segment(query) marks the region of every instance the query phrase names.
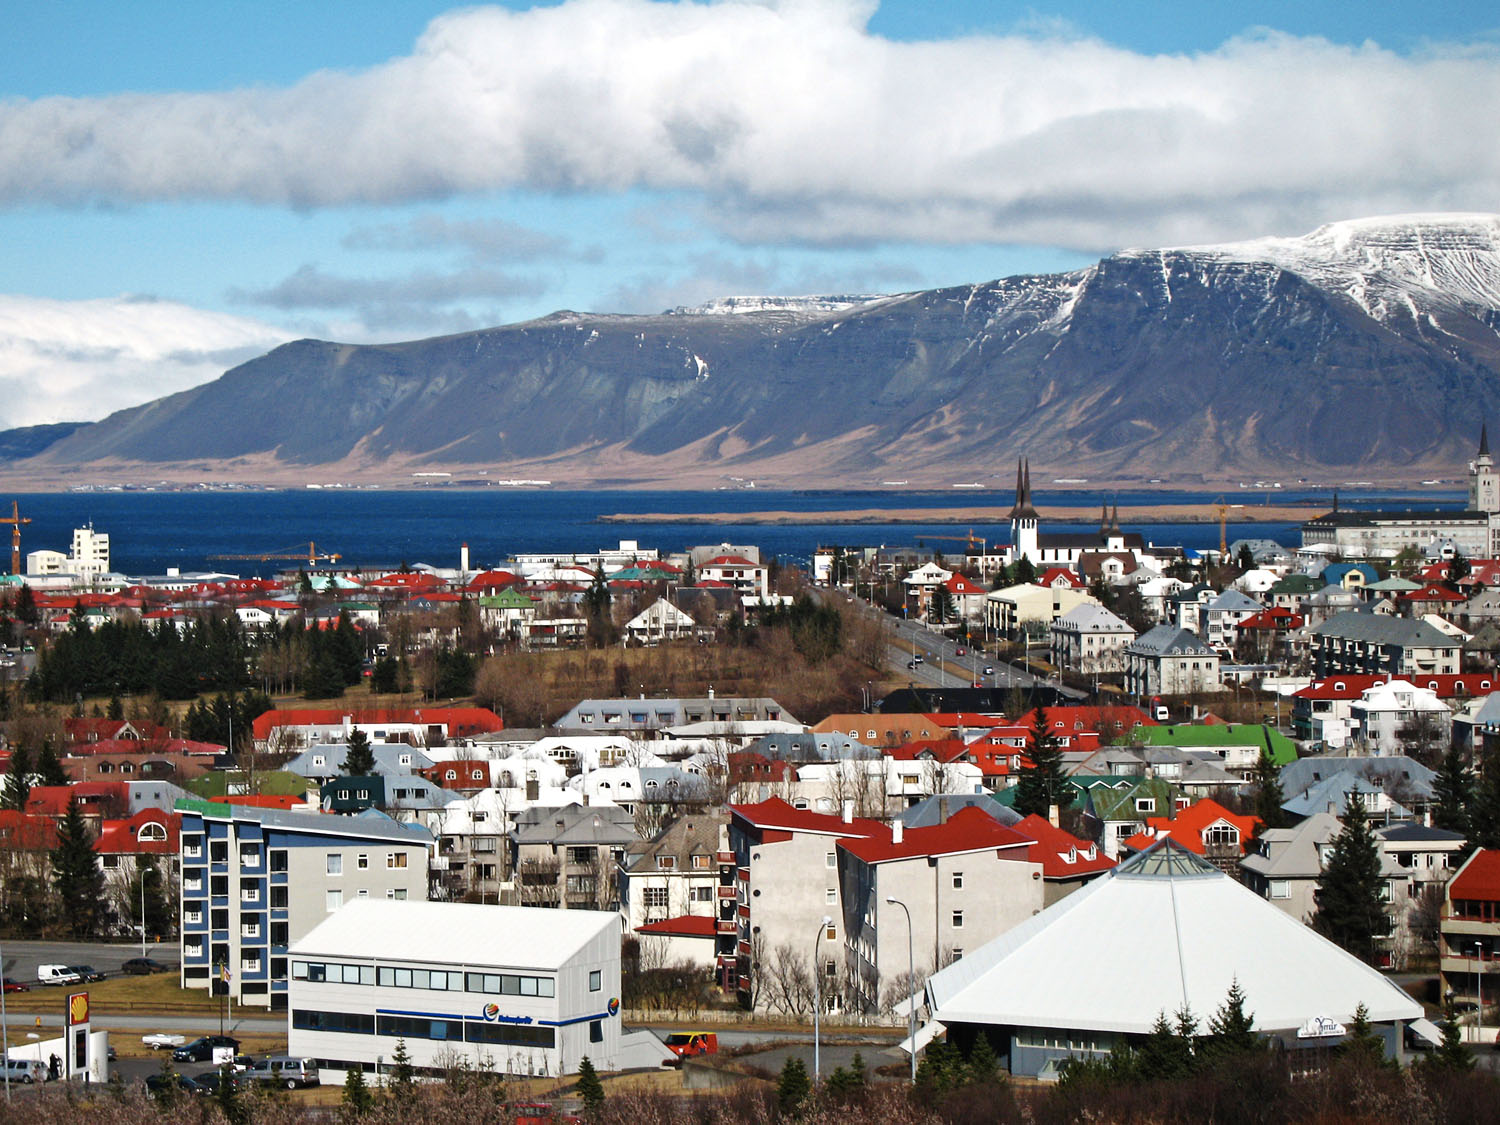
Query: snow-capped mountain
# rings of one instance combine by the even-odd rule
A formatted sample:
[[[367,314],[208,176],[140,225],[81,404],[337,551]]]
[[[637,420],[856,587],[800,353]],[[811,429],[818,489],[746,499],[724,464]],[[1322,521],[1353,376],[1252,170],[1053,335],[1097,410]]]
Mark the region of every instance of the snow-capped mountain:
[[[518,325],[406,344],[354,346],[300,340],[236,368],[215,382],[68,432],[19,466],[196,463],[205,459],[371,469],[449,468],[599,483],[699,483],[723,473],[794,483],[872,484],[884,479],[1003,481],[1016,454],[1028,453],[1039,472],[1128,477],[1388,473],[1452,475],[1471,452],[1481,421],[1500,421],[1500,218],[1490,215],[1416,215],[1333,223],[1298,238],[1121,252],[1083,270],[884,297],[733,298],[650,317],[565,313]]]

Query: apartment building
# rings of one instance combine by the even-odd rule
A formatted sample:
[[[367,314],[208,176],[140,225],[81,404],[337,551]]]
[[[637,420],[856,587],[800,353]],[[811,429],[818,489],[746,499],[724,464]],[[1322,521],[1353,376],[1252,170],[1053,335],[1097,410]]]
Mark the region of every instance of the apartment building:
[[[179,801],[182,884],[180,915],[181,986],[228,994],[234,1002],[277,1010],[286,1008],[289,982],[287,948],[347,902],[365,899],[426,900],[433,838],[424,827],[399,824],[380,814],[347,817],[186,800]]]

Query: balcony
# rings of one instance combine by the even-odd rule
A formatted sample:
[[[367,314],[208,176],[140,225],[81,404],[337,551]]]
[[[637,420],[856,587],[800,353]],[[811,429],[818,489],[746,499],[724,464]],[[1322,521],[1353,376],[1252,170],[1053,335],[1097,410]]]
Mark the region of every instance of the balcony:
[[[428,867],[429,871],[438,872],[449,871],[452,867],[452,860],[447,856],[434,856],[429,858],[429,862]]]
[[[732,935],[738,932],[738,925],[736,921],[732,919],[727,920],[723,919],[717,919],[715,927],[716,933]]]
[[[717,887],[717,897],[721,900],[735,900],[738,896],[738,892],[736,888],[732,886],[721,886]]]

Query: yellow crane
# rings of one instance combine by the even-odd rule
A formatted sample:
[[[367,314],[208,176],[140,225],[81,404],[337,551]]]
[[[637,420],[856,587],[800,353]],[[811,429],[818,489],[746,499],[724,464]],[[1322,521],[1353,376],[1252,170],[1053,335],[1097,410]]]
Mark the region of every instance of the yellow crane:
[[[971,530],[965,536],[950,535],[928,535],[923,538],[943,540],[965,542],[971,551],[976,543],[979,547],[982,554],[986,548],[986,541],[983,537],[975,536]]]
[[[1227,516],[1229,509],[1225,497],[1221,495],[1212,502],[1212,506],[1217,516],[1220,531],[1219,558],[1219,564],[1224,565],[1227,561]]]
[[[12,524],[12,557],[11,561],[12,573],[16,575],[21,575],[21,557],[20,553],[21,543],[21,525],[32,522],[31,517],[21,517],[19,513],[18,502],[13,500],[12,511],[12,516],[7,518],[0,517],[0,524]]]
[[[308,542],[305,552],[300,546],[281,548],[265,552],[261,552],[209,555],[212,560],[260,561],[273,561],[286,560],[305,561],[308,566],[316,566],[319,561],[338,562],[342,556],[337,553],[317,553],[315,542]]]

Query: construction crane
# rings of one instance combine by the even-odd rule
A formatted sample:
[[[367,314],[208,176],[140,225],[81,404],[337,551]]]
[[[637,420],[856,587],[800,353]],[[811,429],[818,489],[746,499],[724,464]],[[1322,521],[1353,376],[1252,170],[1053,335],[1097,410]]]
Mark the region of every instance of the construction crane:
[[[1224,565],[1227,561],[1227,517],[1229,509],[1224,496],[1220,495],[1212,502],[1212,506],[1217,516],[1220,532],[1219,555],[1219,565]]]
[[[259,561],[275,561],[286,560],[305,561],[308,566],[316,566],[319,561],[338,562],[342,556],[337,553],[318,553],[314,542],[309,542],[303,551],[300,545],[258,553],[214,554],[207,557],[214,560]]]
[[[0,524],[12,524],[12,552],[11,559],[12,575],[21,575],[21,525],[32,522],[30,517],[20,517],[17,500],[12,502],[12,516],[7,518],[0,517]]]
[[[982,554],[986,548],[986,540],[982,537],[975,536],[971,529],[966,536],[946,535],[928,535],[923,538],[965,542],[971,551],[977,543]]]

